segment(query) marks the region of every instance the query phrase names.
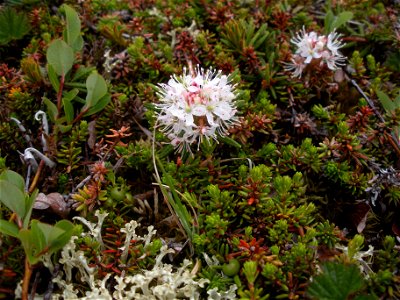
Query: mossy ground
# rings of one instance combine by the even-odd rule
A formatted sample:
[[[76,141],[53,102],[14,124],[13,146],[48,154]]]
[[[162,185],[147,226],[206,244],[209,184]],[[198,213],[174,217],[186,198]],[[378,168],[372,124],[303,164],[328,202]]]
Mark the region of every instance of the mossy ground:
[[[33,210],[32,219],[52,224],[63,218],[79,224],[73,217],[80,216],[96,223],[95,210],[109,213],[103,225],[104,250],[93,238],[79,238],[76,243],[96,270],[96,279],[102,280],[106,275],[135,274],[151,267],[162,244],[168,244],[175,252],[164,260],[178,268],[185,258],[196,262],[198,279],[209,279],[199,294],[207,299],[207,290],[227,291],[236,283],[236,297],[244,299],[322,299],[324,292],[332,286],[331,299],[400,299],[400,95],[400,6],[397,1],[315,1],[135,0],[108,1],[96,0],[54,2],[10,0],[1,5],[0,28],[0,170],[12,169],[30,180],[31,193],[35,188],[48,197],[48,205]],[[230,129],[227,137],[192,146],[193,154],[177,152],[156,125],[158,97],[155,86],[182,72],[184,67],[198,64],[204,68],[215,68],[230,76],[237,92],[236,100],[238,123]],[[291,38],[302,28],[323,35],[337,29],[345,46],[340,50],[347,59],[344,66],[335,71],[315,65],[308,68],[300,78],[294,78],[284,68],[294,50]],[[21,261],[24,251],[17,239],[2,234],[0,256],[0,299],[14,298],[14,289],[25,273]],[[140,222],[143,234],[151,224],[158,231],[151,249],[132,241],[128,261],[120,262],[125,235],[119,230],[132,219]],[[65,74],[52,65],[48,49],[57,38],[73,50],[71,67]],[[42,295],[61,292],[47,283],[54,274],[40,263],[35,266],[30,288]],[[57,164],[54,168],[42,165],[35,175],[19,155],[28,147],[35,147]],[[107,89],[100,100],[88,95],[87,79],[95,70],[105,81]],[[81,25],[77,30],[72,21],[62,4],[66,4],[78,13]],[[41,109],[49,118],[49,131],[34,116]],[[75,277],[73,283],[82,297],[88,288]],[[332,279],[336,275],[352,279],[342,288]],[[62,195],[65,202],[61,212],[53,201],[53,195]],[[9,220],[12,214],[6,206],[0,206],[0,218]],[[88,98],[99,103],[98,110],[89,110]],[[112,279],[107,286],[111,293],[115,283]],[[327,278],[317,277],[323,269]],[[55,264],[59,258],[57,252],[52,258]]]

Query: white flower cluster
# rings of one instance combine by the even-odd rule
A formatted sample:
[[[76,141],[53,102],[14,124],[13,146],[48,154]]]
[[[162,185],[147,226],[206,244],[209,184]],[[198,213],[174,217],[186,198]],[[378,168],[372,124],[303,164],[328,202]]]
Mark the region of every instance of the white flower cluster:
[[[184,149],[190,151],[190,145],[198,141],[200,145],[204,137],[207,140],[212,139],[217,140],[218,135],[222,136],[227,134],[227,131],[237,120],[235,116],[236,110],[234,102],[235,96],[234,85],[230,84],[229,79],[226,75],[222,75],[221,71],[209,70],[204,70],[198,67],[195,74],[184,69],[182,76],[172,76],[167,84],[159,84],[158,95],[160,98],[161,103],[156,106],[161,110],[158,114],[158,124],[163,128],[163,132],[169,137],[172,145],[180,151]]]
[[[300,78],[304,70],[309,64],[316,63],[320,66],[326,65],[329,69],[334,70],[338,69],[340,66],[344,65],[346,58],[338,50],[345,45],[338,39],[342,36],[334,31],[327,36],[323,35],[319,35],[314,31],[307,33],[304,28],[291,39],[291,42],[297,46],[297,51],[292,55],[291,62],[285,64],[285,70],[292,72],[292,76]]]

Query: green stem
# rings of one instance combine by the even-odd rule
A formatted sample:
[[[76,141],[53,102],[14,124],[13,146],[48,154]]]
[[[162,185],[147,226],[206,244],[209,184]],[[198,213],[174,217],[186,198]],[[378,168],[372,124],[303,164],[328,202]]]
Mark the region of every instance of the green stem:
[[[57,95],[57,112],[58,110],[57,116],[57,120],[59,117],[61,112],[62,100],[62,93],[64,86],[65,79],[65,75],[63,73],[61,76],[59,89]]]

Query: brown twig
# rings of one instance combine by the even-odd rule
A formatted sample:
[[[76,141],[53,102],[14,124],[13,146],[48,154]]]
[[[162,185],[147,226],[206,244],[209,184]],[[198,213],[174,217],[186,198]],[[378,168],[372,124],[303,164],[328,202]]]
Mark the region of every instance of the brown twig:
[[[42,160],[41,160],[38,167],[37,171],[33,180],[29,188],[29,193],[32,193],[35,189],[37,185],[41,172],[43,169],[45,165],[45,162]]]

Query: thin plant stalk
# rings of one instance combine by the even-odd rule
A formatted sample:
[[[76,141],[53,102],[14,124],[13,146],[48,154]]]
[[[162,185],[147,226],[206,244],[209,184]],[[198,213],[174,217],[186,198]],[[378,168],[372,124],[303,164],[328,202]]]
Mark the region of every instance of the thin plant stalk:
[[[158,164],[164,173],[166,173],[159,159],[155,153],[155,130],[156,126],[154,126],[152,146],[153,166],[154,164],[155,174],[156,180],[164,196],[167,200],[167,204],[171,212],[178,220],[178,225],[183,233],[186,235],[190,242],[193,240],[194,231],[191,225],[192,219],[186,207],[182,202],[174,186],[173,181],[170,175],[166,174],[166,183],[169,188],[170,192],[168,192],[166,188],[162,183],[158,170],[157,166]],[[191,243],[189,243],[192,254],[194,252],[193,247]]]
[[[28,300],[29,298],[29,285],[32,274],[32,266],[29,262],[28,257],[25,257],[25,267],[23,280],[22,287],[21,299],[24,300]]]

